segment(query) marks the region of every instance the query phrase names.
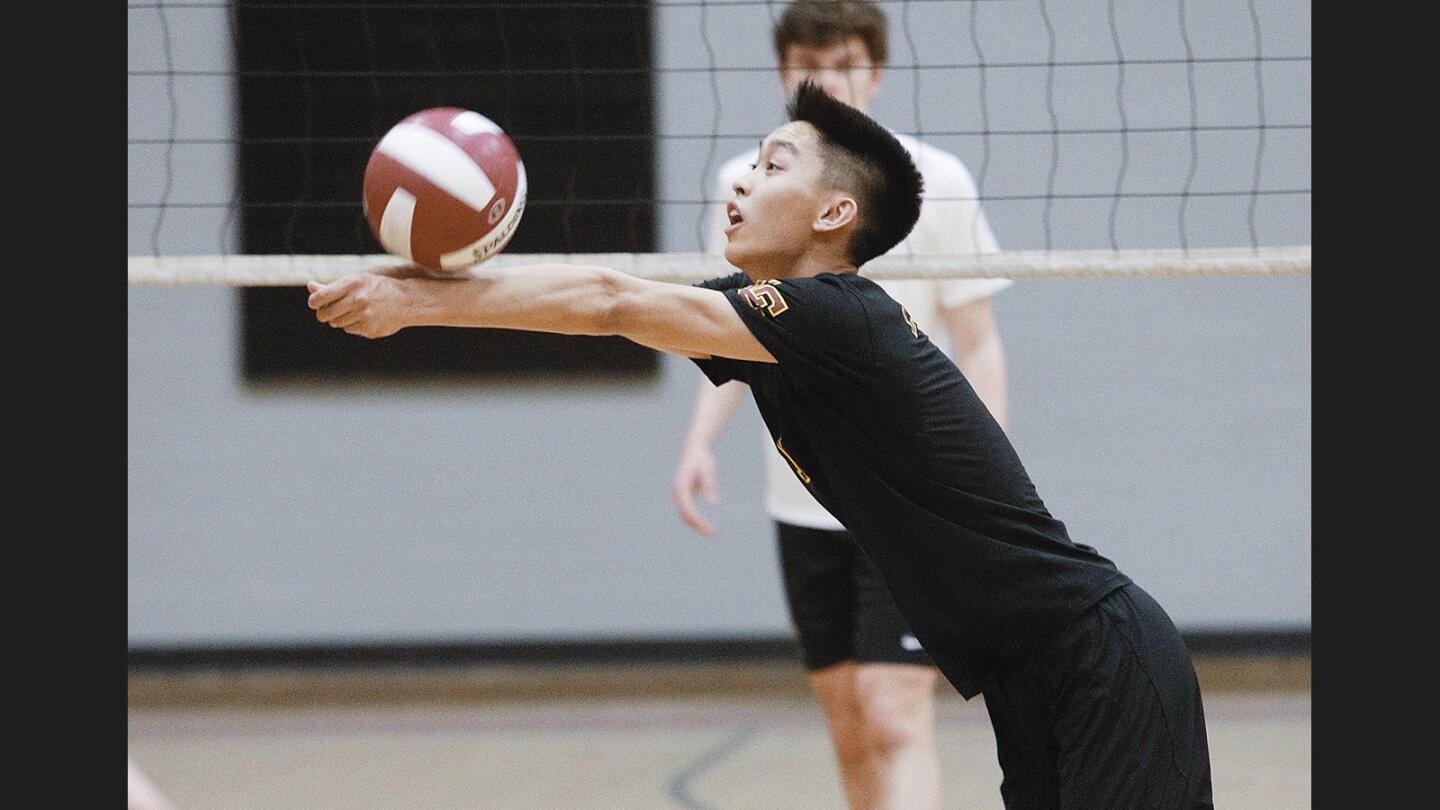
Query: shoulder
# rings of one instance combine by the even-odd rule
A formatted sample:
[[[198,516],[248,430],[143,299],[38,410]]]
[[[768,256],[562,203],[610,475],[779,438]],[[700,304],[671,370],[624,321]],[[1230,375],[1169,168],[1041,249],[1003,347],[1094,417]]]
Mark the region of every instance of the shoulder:
[[[818,276],[758,282],[740,292],[740,299],[754,308],[763,310],[777,326],[804,340],[822,353],[864,358],[873,358],[874,344],[871,326],[871,314],[879,303],[875,296],[888,301],[888,296],[869,280],[854,273],[823,273]]]
[[[793,291],[802,306],[824,311],[832,319],[846,321],[867,320],[877,305],[882,306],[893,301],[886,291],[871,280],[857,273],[823,273],[813,277],[790,280],[781,287],[781,291]]]
[[[834,323],[864,316],[863,301],[873,283],[854,274],[823,273],[816,276],[785,279],[757,280],[739,291],[739,298],[753,308],[765,310],[767,314],[773,317],[786,313],[793,313],[792,317],[805,321]]]
[[[751,284],[751,278],[742,271],[728,275],[704,280],[691,285],[706,289],[722,291],[745,287]]]
[[[792,289],[815,297],[819,299],[852,300],[859,294],[875,286],[873,282],[855,273],[840,274],[827,272],[814,276],[775,280],[767,283],[777,284],[781,289]]]

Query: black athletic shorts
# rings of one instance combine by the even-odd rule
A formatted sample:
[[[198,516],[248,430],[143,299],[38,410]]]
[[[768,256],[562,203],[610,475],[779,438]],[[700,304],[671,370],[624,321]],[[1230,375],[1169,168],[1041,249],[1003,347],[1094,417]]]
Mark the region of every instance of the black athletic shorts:
[[[778,543],[790,614],[802,648],[806,668],[813,671],[851,659],[859,663],[895,663],[933,666],[896,606],[878,570],[847,532],[815,529],[777,522]]]
[[[982,693],[993,725],[1003,777],[1001,790],[1006,810],[1097,809],[1196,810],[1213,808],[1208,747],[1201,698],[1191,658],[1170,618],[1150,596],[1134,584],[1127,584],[1023,655],[1020,660],[986,677]]]

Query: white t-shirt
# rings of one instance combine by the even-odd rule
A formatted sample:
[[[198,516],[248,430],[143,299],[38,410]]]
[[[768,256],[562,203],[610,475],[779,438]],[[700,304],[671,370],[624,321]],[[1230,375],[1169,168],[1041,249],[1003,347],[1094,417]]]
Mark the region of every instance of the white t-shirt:
[[[996,253],[1000,248],[978,203],[975,183],[960,159],[942,150],[926,145],[907,135],[896,133],[896,137],[910,153],[925,180],[925,191],[920,216],[912,232],[886,255],[946,253]],[[889,280],[876,282],[909,312],[923,331],[947,354],[951,351],[949,332],[940,319],[940,307],[955,308],[993,294],[1013,283],[1007,279],[952,279],[944,280]],[[768,432],[765,436],[768,487],[767,506],[771,519],[808,528],[840,530],[843,526],[808,493],[775,448]],[[725,162],[717,173],[717,199],[729,201],[734,195],[732,183],[751,168],[758,156],[758,146]],[[728,224],[723,204],[711,210],[707,252],[722,255],[726,242],[723,230]]]

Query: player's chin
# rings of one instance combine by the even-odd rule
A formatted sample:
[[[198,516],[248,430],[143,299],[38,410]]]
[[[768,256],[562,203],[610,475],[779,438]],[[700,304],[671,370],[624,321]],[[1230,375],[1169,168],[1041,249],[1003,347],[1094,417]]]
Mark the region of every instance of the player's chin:
[[[746,250],[743,244],[737,242],[737,240],[732,235],[727,242],[724,252],[724,257],[727,262],[737,267],[743,267],[745,262],[749,257],[749,251]]]

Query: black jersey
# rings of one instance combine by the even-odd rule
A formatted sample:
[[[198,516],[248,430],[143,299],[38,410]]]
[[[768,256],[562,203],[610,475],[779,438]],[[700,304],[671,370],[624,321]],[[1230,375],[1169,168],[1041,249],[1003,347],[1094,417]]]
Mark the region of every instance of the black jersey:
[[[716,386],[735,379],[748,383],[779,453],[815,498],[843,523],[882,574],[914,633],[943,673],[967,699],[979,692],[979,675],[1005,662],[1131,580],[1091,547],[1070,541],[1063,523],[1049,514],[1006,436],[953,362],[920,331],[904,308],[872,281],[853,273],[753,283],[743,272],[699,285],[723,291],[748,328],[779,362],[774,364],[715,358],[694,361]]]

